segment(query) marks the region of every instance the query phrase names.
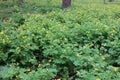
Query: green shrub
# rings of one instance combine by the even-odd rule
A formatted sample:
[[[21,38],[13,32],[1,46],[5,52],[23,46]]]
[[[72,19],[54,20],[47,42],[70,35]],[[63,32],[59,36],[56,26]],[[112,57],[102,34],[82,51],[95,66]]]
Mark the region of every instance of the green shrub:
[[[120,62],[120,56],[119,58],[120,52],[120,29],[119,24],[120,26],[120,20],[117,15],[117,19],[114,14],[119,13],[117,12],[115,13],[107,6],[103,10],[98,8],[96,9],[92,8],[93,6],[89,7],[84,5],[83,6],[80,11],[79,8],[73,8],[66,10],[60,10],[52,11],[48,13],[44,14],[28,14],[21,16],[16,17],[15,20],[10,21],[9,19],[6,25],[11,25],[4,28],[4,29],[0,31],[0,66],[0,75],[1,79],[21,80],[34,80],[32,79],[38,80],[36,79],[45,80],[53,79],[72,80],[116,80],[120,79],[120,74],[119,70]],[[25,19],[24,24],[21,24],[21,21],[14,21],[19,19]],[[17,24],[16,27],[12,24]],[[108,15],[108,11],[110,12]],[[103,11],[103,13],[100,12]]]

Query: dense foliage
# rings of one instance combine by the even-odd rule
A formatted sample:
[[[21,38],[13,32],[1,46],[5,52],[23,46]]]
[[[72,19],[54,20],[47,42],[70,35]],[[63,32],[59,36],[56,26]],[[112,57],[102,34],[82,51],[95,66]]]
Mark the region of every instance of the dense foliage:
[[[50,7],[46,10],[42,8],[35,8],[44,12],[39,13],[35,12],[36,13],[30,13],[22,14],[18,12],[4,22],[1,22],[0,27],[0,78],[4,80],[8,79],[13,80],[119,80],[120,78],[120,49],[120,6],[114,4],[110,5],[109,4],[105,5],[95,3],[91,4],[79,4],[76,2],[73,7],[66,10],[62,10],[58,8]]]

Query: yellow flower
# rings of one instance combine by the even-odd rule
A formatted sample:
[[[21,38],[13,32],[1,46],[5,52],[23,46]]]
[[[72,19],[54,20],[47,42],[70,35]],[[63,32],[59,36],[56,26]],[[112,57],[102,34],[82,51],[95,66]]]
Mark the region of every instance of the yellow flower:
[[[105,60],[105,57],[103,55],[101,56],[102,60]]]
[[[17,76],[16,74],[16,78],[19,78],[18,74]]]
[[[100,69],[96,68],[93,70],[97,71]]]
[[[8,66],[13,66],[17,65],[17,63],[12,63]]]
[[[100,67],[105,68],[103,65]]]
[[[91,41],[90,46],[94,46],[94,42],[93,44]]]
[[[2,39],[2,43],[5,44],[5,39]]]
[[[21,37],[24,39],[28,37],[26,36]]]
[[[28,43],[27,42],[26,47],[31,45],[29,44],[31,43]]]
[[[102,80],[100,78],[96,78],[96,80]]]
[[[103,42],[102,46],[106,46],[108,44],[104,43]]]
[[[114,72],[117,72],[118,70],[118,68],[116,67],[114,67]]]
[[[51,60],[51,59],[47,61],[49,62],[53,61]]]
[[[79,57],[82,55],[78,54],[75,56]]]
[[[82,74],[78,71],[77,70],[77,75],[81,75]]]
[[[33,33],[32,36],[35,36]]]
[[[45,69],[48,71],[48,68]]]
[[[110,28],[106,25],[104,25],[105,29],[106,29]]]
[[[93,57],[89,56],[89,59],[92,60],[93,60]]]
[[[89,46],[87,45],[85,45],[84,44],[83,49],[85,49]]]
[[[49,38],[50,36],[51,35],[47,33],[45,36]]]
[[[45,28],[42,28],[42,30],[45,30]]]
[[[36,14],[36,18],[42,16],[40,14]]]
[[[38,64],[38,67],[41,67],[41,64]]]
[[[0,32],[0,34],[4,34],[4,32]]]
[[[19,47],[15,48],[18,50],[21,48]]]
[[[112,30],[112,33],[116,32],[114,31],[116,30]]]
[[[85,32],[89,34],[91,32],[89,31]]]
[[[68,41],[68,39],[66,38],[63,39],[66,41]]]
[[[26,71],[29,72],[30,72],[30,68],[27,68]]]
[[[57,80],[61,80],[59,77],[58,79],[54,79]]]

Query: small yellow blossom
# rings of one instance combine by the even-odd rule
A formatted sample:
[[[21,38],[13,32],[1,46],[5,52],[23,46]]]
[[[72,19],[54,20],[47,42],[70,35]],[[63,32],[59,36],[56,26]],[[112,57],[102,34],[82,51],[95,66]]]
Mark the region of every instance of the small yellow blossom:
[[[26,46],[30,46],[30,43],[27,43]]]
[[[33,33],[32,36],[35,36]]]
[[[94,45],[91,41],[90,46],[94,46]]]
[[[92,60],[93,60],[93,57],[89,56],[89,59]]]
[[[2,43],[5,44],[5,39],[2,39]]]
[[[26,36],[21,37],[24,39],[28,37]]]
[[[102,46],[106,46],[108,44],[104,43],[103,42]]]
[[[16,74],[16,78],[19,78],[18,74],[17,76]]]
[[[81,75],[82,74],[78,71],[77,70],[77,75]]]
[[[106,29],[110,28],[106,25],[104,25],[105,29]]]
[[[48,68],[45,69],[48,71]]]
[[[93,70],[97,71],[100,69],[96,68]]]
[[[47,33],[45,36],[49,38],[50,36],[51,35]]]
[[[54,79],[57,80],[61,80],[61,78],[56,78],[58,79]]]
[[[118,68],[116,67],[114,67],[114,72],[117,72],[118,70]]]
[[[41,64],[38,64],[38,67],[41,67]]]
[[[105,68],[102,64],[101,68]]]
[[[105,60],[105,57],[103,55],[101,56],[102,60]]]
[[[75,56],[79,57],[82,55],[78,54]]]
[[[16,64],[17,63],[12,63],[8,66],[15,66]]]
[[[112,33],[116,32],[114,31],[116,30],[112,30]]]
[[[100,78],[96,78],[96,80],[102,80]]]
[[[4,32],[0,32],[0,34],[4,34]]]
[[[36,14],[36,18],[41,16],[41,14]]]
[[[85,45],[84,44],[83,49],[86,49],[87,47],[87,45]]]
[[[45,28],[42,28],[42,30],[45,30]]]
[[[65,38],[63,39],[66,41],[69,39]]]
[[[49,62],[53,61],[51,60],[51,59],[47,61]]]
[[[91,32],[89,31],[85,32],[89,34]]]
[[[29,72],[30,72],[30,68],[27,68],[26,71]]]

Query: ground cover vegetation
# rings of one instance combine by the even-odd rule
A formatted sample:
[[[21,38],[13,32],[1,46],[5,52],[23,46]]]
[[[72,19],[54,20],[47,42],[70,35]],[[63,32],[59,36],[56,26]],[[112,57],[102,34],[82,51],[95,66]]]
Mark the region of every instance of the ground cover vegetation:
[[[7,2],[0,2],[1,13],[0,15],[1,19],[0,26],[0,79],[3,80],[119,80],[120,78],[120,5],[117,3],[109,3],[103,4],[103,2],[87,2],[79,0],[74,0],[71,7],[67,9],[61,10],[61,1],[57,0],[47,1],[44,0],[39,3],[38,4],[39,0],[29,1],[31,0],[26,0],[22,6],[18,5],[17,1],[12,2],[8,0]]]

